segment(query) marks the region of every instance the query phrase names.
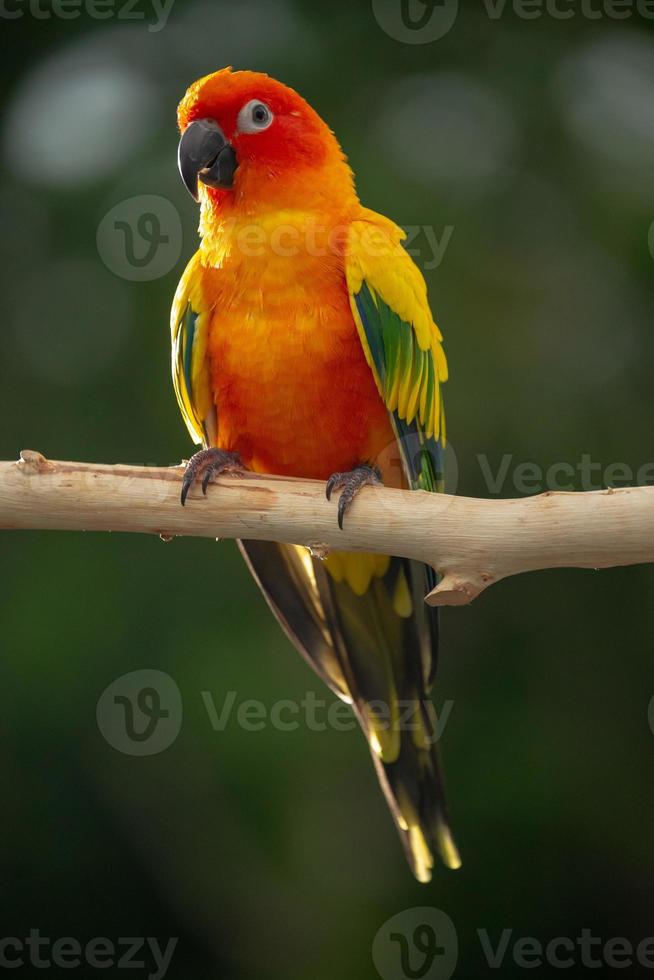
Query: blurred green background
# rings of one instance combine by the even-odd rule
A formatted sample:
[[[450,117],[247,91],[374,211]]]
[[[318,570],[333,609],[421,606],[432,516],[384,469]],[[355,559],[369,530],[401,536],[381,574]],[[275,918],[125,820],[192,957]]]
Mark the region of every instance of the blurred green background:
[[[456,874],[440,871],[426,888],[411,879],[377,786],[364,742],[357,731],[245,730],[232,716],[224,731],[213,731],[201,693],[210,691],[219,710],[227,691],[265,704],[326,693],[277,628],[232,544],[119,535],[6,532],[0,538],[0,772],[4,789],[0,812],[1,934],[91,937],[180,936],[167,977],[318,980],[378,976],[370,956],[374,936],[389,917],[416,906],[436,906],[451,916],[459,936],[458,978],[489,975],[476,930],[549,939],[591,929],[602,938],[652,936],[654,742],[647,711],[654,689],[652,650],[654,568],[639,567],[600,572],[560,570],[522,576],[494,587],[469,609],[446,610],[435,703],[453,702],[443,742],[452,809],[465,866]],[[14,459],[24,446],[64,460],[173,464],[192,451],[169,381],[168,311],[177,280],[196,243],[197,210],[177,178],[175,105],[192,79],[227,64],[267,71],[300,90],[334,128],[353,164],[363,202],[403,223],[451,235],[439,266],[426,270],[432,306],[444,332],[452,379],[445,393],[460,494],[489,496],[485,472],[511,457],[502,495],[517,495],[512,475],[520,462],[578,464],[586,453],[603,468],[619,461],[635,470],[652,460],[653,262],[648,239],[654,214],[654,22],[643,17],[586,16],[522,18],[509,8],[493,18],[483,4],[462,3],[451,29],[429,44],[392,37],[399,3],[316,3],[293,0],[176,0],[164,26],[146,3],[100,20],[86,9],[15,6],[8,0],[2,14],[0,243],[2,459]],[[120,753],[104,739],[96,722],[96,703],[109,683],[143,667],[167,672],[180,688],[184,713],[180,734],[167,750],[142,758]],[[112,208],[142,194],[170,201],[170,239],[151,274],[121,260],[119,235],[111,248],[95,241],[101,221]],[[524,975],[508,953],[501,976]],[[434,265],[424,232],[417,261]]]

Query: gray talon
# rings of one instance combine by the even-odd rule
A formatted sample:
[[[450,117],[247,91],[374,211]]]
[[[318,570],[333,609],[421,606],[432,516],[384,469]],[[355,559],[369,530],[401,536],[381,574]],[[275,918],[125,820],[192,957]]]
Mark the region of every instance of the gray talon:
[[[326,489],[326,497],[330,501],[334,491],[340,488],[341,494],[338,505],[338,524],[342,531],[345,516],[360,490],[366,485],[382,485],[381,475],[378,469],[372,465],[363,464],[350,471],[346,472],[338,472],[332,475],[327,482]]]
[[[191,487],[198,479],[202,478],[201,486],[203,494],[206,496],[208,485],[215,478],[226,472],[238,472],[244,470],[242,462],[239,454],[214,448],[208,448],[200,451],[192,456],[188,463],[182,480],[181,503],[184,506]]]

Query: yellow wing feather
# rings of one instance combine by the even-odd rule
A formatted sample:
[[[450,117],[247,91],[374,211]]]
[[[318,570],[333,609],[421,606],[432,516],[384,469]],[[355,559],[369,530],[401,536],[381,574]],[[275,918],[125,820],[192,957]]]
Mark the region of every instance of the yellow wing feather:
[[[174,389],[180,409],[194,443],[209,444],[215,434],[215,408],[211,392],[207,346],[209,328],[210,310],[205,302],[202,287],[202,266],[199,252],[197,252],[187,266],[176,291],[171,312],[172,372]]]

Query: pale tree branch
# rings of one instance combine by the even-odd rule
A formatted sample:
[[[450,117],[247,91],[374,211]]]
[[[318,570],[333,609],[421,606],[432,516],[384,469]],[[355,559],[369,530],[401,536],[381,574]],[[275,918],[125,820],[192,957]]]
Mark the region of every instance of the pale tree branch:
[[[464,605],[494,582],[521,572],[558,567],[600,568],[654,562],[654,486],[579,493],[549,492],[530,498],[489,500],[370,487],[363,489],[346,518],[343,532],[337,527],[336,500],[326,501],[324,484],[313,481],[250,474],[220,478],[205,497],[194,487],[184,508],[180,504],[182,466],[163,468],[48,461],[38,452],[25,450],[18,462],[0,462],[0,529],[88,530],[151,533],[167,536],[196,536],[269,540],[310,546],[315,553],[326,554],[330,549],[387,553],[427,562],[443,576],[438,586],[425,600],[432,605]]]

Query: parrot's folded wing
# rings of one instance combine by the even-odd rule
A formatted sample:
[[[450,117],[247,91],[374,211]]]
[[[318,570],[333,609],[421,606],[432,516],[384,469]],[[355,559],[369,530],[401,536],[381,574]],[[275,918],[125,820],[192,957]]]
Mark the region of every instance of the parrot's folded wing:
[[[447,364],[442,346],[442,336],[432,318],[423,276],[401,244],[405,236],[404,231],[384,216],[365,210],[363,219],[352,223],[347,245],[346,274],[352,312],[366,357],[397,434],[407,478],[415,489],[442,490],[442,447],[445,441],[445,422],[440,386],[447,378]]]
[[[173,385],[179,406],[193,441],[198,444],[211,445],[216,426],[215,419],[215,408],[211,393],[207,347],[210,311],[204,299],[202,284],[203,271],[199,251],[190,261],[180,281],[174,299],[171,314],[172,368]]]

